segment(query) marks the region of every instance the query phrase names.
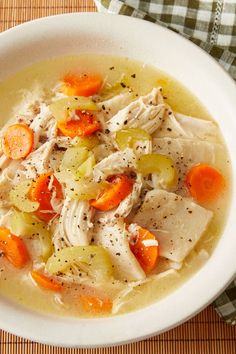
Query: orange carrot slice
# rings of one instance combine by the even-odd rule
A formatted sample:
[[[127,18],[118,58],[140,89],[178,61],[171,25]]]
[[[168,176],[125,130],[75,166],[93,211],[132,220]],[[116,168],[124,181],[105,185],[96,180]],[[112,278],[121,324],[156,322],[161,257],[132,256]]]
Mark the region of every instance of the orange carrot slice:
[[[78,120],[71,119],[64,122],[59,122],[58,121],[57,126],[59,130],[64,136],[68,136],[72,138],[76,137],[77,136],[88,136],[100,129],[100,123],[99,123],[94,115],[88,112],[82,112],[78,110],[76,110],[76,115],[78,116]]]
[[[86,97],[91,96],[95,94],[101,89],[103,81],[100,75],[86,75],[86,74],[78,76],[70,74],[69,74],[65,76],[63,81],[64,83],[62,90],[66,95],[71,96],[84,96]]]
[[[125,175],[116,175],[109,179],[110,185],[96,200],[92,200],[90,201],[90,205],[97,209],[104,211],[107,211],[113,209],[119,205],[121,201],[127,197],[131,192],[133,188],[133,180],[127,176]]]
[[[97,296],[80,295],[80,300],[83,307],[85,311],[90,312],[97,313],[106,312],[110,312],[112,308],[112,303],[110,299],[108,298],[101,298]]]
[[[1,227],[0,228],[0,249],[4,254],[4,255],[8,260],[11,264],[12,263],[15,267],[20,268],[24,267],[29,260],[29,255],[26,247],[22,239],[21,238],[16,236],[10,232],[7,228]]]
[[[156,241],[156,237],[146,229],[139,227],[138,232],[137,238],[135,243],[130,243],[130,248],[133,253],[137,259],[143,269],[146,273],[149,273],[155,268],[157,261],[159,253],[159,246],[157,245],[149,245],[151,246],[145,245],[145,241]]]
[[[201,203],[207,202],[211,202],[217,199],[221,194],[224,190],[226,185],[224,176],[218,170],[211,166],[206,164],[200,164],[191,168],[186,177],[186,185],[192,197]]]
[[[10,158],[16,160],[24,158],[32,151],[34,139],[34,134],[32,130],[27,125],[23,124],[16,124],[9,126],[6,130],[3,136],[2,144],[2,148],[5,155]]]
[[[56,281],[55,279],[48,277],[45,275],[37,271],[31,271],[31,275],[35,282],[40,286],[44,288],[52,291],[59,292],[63,290],[63,288],[62,284]]]
[[[38,218],[43,221],[48,222],[57,214],[53,210],[51,203],[51,199],[53,194],[53,187],[56,192],[56,199],[63,199],[63,194],[62,190],[61,185],[54,175],[52,173],[48,173],[39,176],[33,184],[29,192],[29,198],[33,201],[37,201],[39,204],[39,209],[35,213]],[[53,177],[52,190],[49,190],[49,185],[51,177]]]

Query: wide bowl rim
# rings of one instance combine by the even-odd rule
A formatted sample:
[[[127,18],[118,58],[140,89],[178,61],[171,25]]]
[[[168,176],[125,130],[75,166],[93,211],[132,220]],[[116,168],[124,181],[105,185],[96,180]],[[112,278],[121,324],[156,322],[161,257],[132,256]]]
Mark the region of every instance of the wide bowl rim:
[[[151,305],[138,311],[114,317],[89,320],[81,319],[71,319],[43,314],[31,311],[17,305],[6,300],[5,305],[0,302],[0,309],[3,315],[0,319],[0,324],[2,329],[37,342],[64,347],[90,348],[110,346],[127,343],[143,339],[168,330],[182,323],[199,312],[215,299],[226,287],[234,277],[236,273],[236,264],[228,265],[230,269],[226,277],[221,276],[221,282],[215,279],[207,296],[201,293],[196,300],[194,304],[186,304],[186,307],[180,311],[176,309],[174,322],[169,315],[167,320],[163,320],[162,328],[158,328],[158,323],[152,312],[157,307],[157,303]],[[187,46],[207,64],[212,66],[214,70],[222,81],[229,92],[232,105],[236,110],[236,105],[233,101],[234,97],[236,103],[236,86],[233,80],[218,63],[200,48],[186,39],[164,27],[135,18],[120,15],[92,13],[75,13],[63,14],[45,17],[24,23],[10,29],[0,34],[0,40],[4,39],[6,44],[10,39],[16,40],[19,33],[24,34],[27,38],[27,33],[28,29],[39,30],[43,32],[43,27],[51,23],[58,24],[63,20],[72,21],[80,17],[101,19],[103,21],[109,20],[121,22],[131,26],[142,26],[169,36]],[[86,338],[76,338],[76,330],[71,337],[68,328],[72,323],[76,324],[79,330],[83,329],[83,334]],[[188,284],[200,282],[203,286],[201,279],[202,268],[195,276],[188,281]],[[148,321],[149,317],[152,322],[144,328],[140,328],[140,319]],[[45,320],[48,322],[46,328],[35,332],[35,330],[42,326]],[[90,337],[91,331],[96,329],[102,325],[103,331],[99,330]],[[174,294],[183,292],[181,289],[177,289]],[[231,206],[230,221],[232,218],[232,208]],[[189,295],[194,295],[194,292],[189,291]],[[160,300],[159,305],[160,307],[164,300]],[[121,323],[124,331],[120,331]],[[64,331],[65,337],[60,334]],[[6,320],[7,313],[10,317]],[[27,323],[23,324],[24,319]],[[16,319],[13,315],[17,315]]]

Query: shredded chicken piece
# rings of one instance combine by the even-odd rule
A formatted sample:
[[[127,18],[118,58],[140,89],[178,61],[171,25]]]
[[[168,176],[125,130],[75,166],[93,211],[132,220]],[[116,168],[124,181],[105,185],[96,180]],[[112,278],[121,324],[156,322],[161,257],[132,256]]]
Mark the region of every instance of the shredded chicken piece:
[[[97,164],[95,166],[93,170],[93,173],[95,181],[99,181],[104,180],[110,175],[113,175],[122,173],[134,170],[136,169],[136,156],[133,151],[133,150],[128,148],[124,150],[116,152],[105,158]]]
[[[94,147],[92,151],[93,151],[95,159],[97,163],[101,161],[109,156],[113,153],[114,153],[114,149],[109,145],[105,144],[100,144],[95,147]]]
[[[29,179],[33,179],[37,177],[37,176],[41,174],[48,173],[50,170],[50,159],[52,151],[56,141],[57,140],[53,139],[49,141],[40,146],[37,150],[33,151],[22,163],[22,165],[25,169],[24,173],[26,178]]]
[[[149,239],[151,240],[143,240],[142,243],[145,247],[158,246],[158,241],[157,240],[153,240]]]
[[[51,98],[49,92],[44,89],[41,85],[35,82],[32,86],[30,90],[22,89],[20,91],[21,98],[20,103],[13,107],[12,115],[15,120],[11,119],[3,126],[1,133],[10,125],[16,123],[21,123],[29,125],[33,122],[34,118],[40,113],[40,104],[45,103]]]
[[[37,114],[37,110],[39,110],[39,107],[41,103],[48,103],[49,101],[52,97],[52,93],[48,90],[43,87],[42,86],[39,82],[35,81],[32,85],[30,89],[31,90],[26,89],[22,89],[20,90],[21,98],[20,104],[15,106],[13,113],[25,116],[23,115],[30,115],[30,113]]]
[[[58,214],[60,214],[63,206],[63,200],[57,198],[57,191],[54,185],[53,186],[54,176],[53,174],[50,179],[50,182],[48,188],[52,193],[51,199],[50,202],[53,210]]]
[[[56,143],[51,153],[49,161],[49,170],[54,171],[54,175],[56,172],[60,172],[60,167],[65,151],[61,150],[54,149],[56,148]]]
[[[154,137],[159,137],[157,138],[165,137],[187,139],[194,139],[211,141],[215,142],[219,141],[219,131],[218,126],[214,122],[193,117],[184,115],[179,113],[175,113],[170,109],[165,112],[165,116],[162,124],[160,129],[159,129],[154,133]]]
[[[50,119],[46,125],[45,132],[46,132],[46,136],[47,140],[49,140],[57,138],[57,123],[54,119]]]
[[[0,207],[2,208],[6,208],[11,206],[11,203],[8,198],[10,192],[12,188],[11,180],[7,177],[7,175],[3,172],[0,179]]]
[[[56,249],[62,248],[66,246],[70,246],[89,245],[91,238],[91,229],[93,225],[91,221],[92,217],[92,209],[87,201],[79,201],[66,197],[63,206],[59,220],[58,224],[55,231],[53,241]]]
[[[124,93],[119,94],[107,100],[97,103],[98,108],[101,112],[102,113],[105,120],[106,121],[112,117],[122,109],[128,105],[133,99],[133,94],[128,92],[124,92]]]
[[[34,132],[34,148],[37,148],[40,144],[40,137],[46,135],[46,136],[49,140],[56,137],[57,133],[56,123],[54,118],[52,116],[51,112],[49,108],[50,107],[43,103],[40,106],[40,113],[36,115],[33,121],[30,125],[30,127]]]
[[[133,147],[133,149],[136,155],[139,156],[143,155],[144,154],[148,154],[152,153],[152,141],[143,141],[139,140],[141,141],[136,141]]]
[[[2,209],[0,209],[0,226],[6,227],[6,228],[10,229],[10,218],[12,214],[12,208],[6,207],[8,208]]]
[[[8,166],[3,169],[3,171],[0,176],[0,208],[9,207],[11,206],[11,202],[9,200],[9,193],[15,184],[15,175],[19,173],[20,169],[20,161],[16,160],[10,160],[10,158],[7,165]]]
[[[70,138],[71,137],[61,136],[57,136],[56,139],[56,145],[58,146],[59,150],[60,148],[63,149],[63,148],[66,149],[72,146],[74,142],[74,139]]]
[[[162,123],[164,119],[167,108],[163,101],[160,89],[154,88],[148,95],[140,97],[140,98],[132,102],[126,107],[121,110],[107,122],[107,127],[110,132],[115,132],[125,127],[128,128],[140,128],[151,134],[159,128]]]
[[[105,129],[104,128],[105,133],[101,132],[99,132],[98,131],[97,136],[99,139],[101,144],[105,145],[106,149],[110,150],[110,152],[115,152],[116,148],[116,144],[113,137],[109,134],[106,133],[109,132]]]

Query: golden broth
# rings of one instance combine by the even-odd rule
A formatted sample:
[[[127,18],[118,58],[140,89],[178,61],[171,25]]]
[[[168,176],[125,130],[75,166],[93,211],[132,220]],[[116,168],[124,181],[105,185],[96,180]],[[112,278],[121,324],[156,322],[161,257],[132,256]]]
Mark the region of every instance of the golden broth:
[[[188,115],[205,119],[212,119],[206,110],[191,92],[178,82],[166,74],[154,68],[126,58],[97,55],[83,55],[78,57],[74,56],[56,58],[36,64],[18,73],[12,77],[0,83],[0,95],[1,99],[0,114],[2,125],[13,118],[13,113],[16,107],[24,97],[22,89],[32,91],[38,83],[43,87],[50,89],[68,72],[79,73],[100,73],[111,84],[125,77],[129,85],[137,94],[142,95],[146,94],[154,87],[159,85],[163,86],[163,94],[167,103],[176,111]],[[120,313],[133,310],[153,302],[165,296],[183,283],[198,270],[203,262],[196,256],[196,252],[204,249],[211,254],[223,229],[229,205],[229,188],[227,193],[225,193],[219,201],[209,207],[214,213],[214,217],[208,231],[202,238],[192,253],[187,257],[185,266],[179,271],[180,277],[171,276],[142,285],[135,291],[126,297],[129,301],[122,308]],[[0,293],[26,306],[39,311],[48,312],[64,315],[80,315],[80,308],[64,306],[55,300],[55,294],[35,286],[29,279],[28,274],[30,267],[20,270],[15,269],[2,257],[0,261]],[[230,185],[230,166],[226,148],[223,156],[217,158],[216,165],[225,175],[229,187]],[[115,286],[108,290],[113,297],[116,292]],[[135,79],[130,75],[135,74]]]

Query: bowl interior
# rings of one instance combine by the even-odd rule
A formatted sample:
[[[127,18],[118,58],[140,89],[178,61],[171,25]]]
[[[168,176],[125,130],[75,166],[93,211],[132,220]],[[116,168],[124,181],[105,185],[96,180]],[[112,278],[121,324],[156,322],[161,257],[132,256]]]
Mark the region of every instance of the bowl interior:
[[[236,167],[236,144],[235,140],[236,122],[235,118],[236,106],[236,91],[234,83],[215,61],[194,45],[176,34],[159,26],[143,21],[122,16],[83,13],[56,16],[35,21],[19,26],[0,35],[0,80],[21,69],[35,62],[59,56],[86,53],[95,53],[125,56],[139,60],[146,64],[151,64],[166,72],[181,82],[194,93],[207,108],[210,113],[219,124],[230,152],[233,174]],[[2,299],[0,303],[0,326],[6,330],[33,340],[55,345],[66,346],[84,346],[88,347],[118,344],[159,333],[187,319],[208,304],[225,287],[235,274],[236,268],[235,254],[236,244],[236,239],[233,231],[236,227],[235,218],[233,214],[236,201],[232,190],[232,204],[224,234],[221,238],[213,254],[204,267],[180,288],[159,302],[136,312],[112,318],[104,318],[89,320],[83,319],[67,318],[38,314]],[[212,284],[206,288],[207,283]]]

